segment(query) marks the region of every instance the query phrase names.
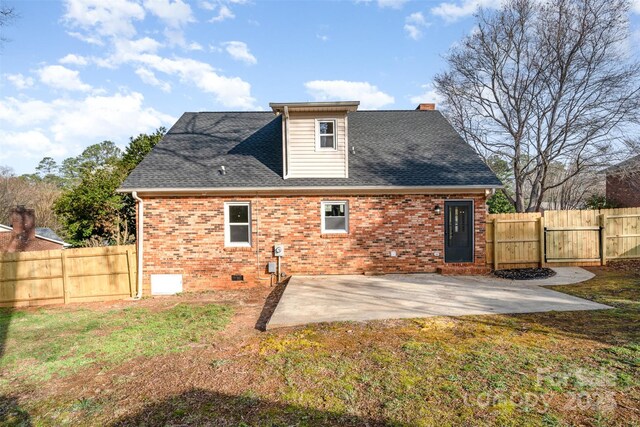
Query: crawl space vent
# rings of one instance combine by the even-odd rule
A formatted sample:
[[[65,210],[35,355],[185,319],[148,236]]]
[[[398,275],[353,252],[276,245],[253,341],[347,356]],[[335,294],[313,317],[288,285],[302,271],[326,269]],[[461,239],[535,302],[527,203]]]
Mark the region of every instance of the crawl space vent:
[[[151,291],[152,295],[172,295],[183,291],[183,276],[180,274],[151,274]]]

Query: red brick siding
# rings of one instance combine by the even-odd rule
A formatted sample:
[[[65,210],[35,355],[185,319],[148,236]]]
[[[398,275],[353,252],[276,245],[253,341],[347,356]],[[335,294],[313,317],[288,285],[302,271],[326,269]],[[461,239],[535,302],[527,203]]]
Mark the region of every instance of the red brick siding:
[[[53,242],[38,238],[30,239],[25,243],[19,242],[15,242],[15,249],[9,250],[12,242],[15,238],[12,232],[0,232],[0,252],[22,252],[33,251],[52,250],[63,249],[62,245]]]
[[[433,272],[443,264],[444,213],[434,214],[434,206],[439,205],[444,208],[444,199],[473,199],[475,208],[475,262],[463,265],[485,268],[485,197],[481,195],[389,195],[376,196],[322,197],[318,196],[256,197],[144,197],[144,290],[148,293],[150,289],[150,274],[183,274],[184,290],[198,290],[239,284],[230,280],[231,274],[242,274],[248,283],[256,283],[258,268],[261,276],[268,279],[266,268],[267,262],[276,260],[272,253],[273,245],[279,243],[285,244],[285,255],[282,261],[282,270],[288,274],[335,274],[411,272]],[[252,248],[224,248],[224,201],[251,201]],[[349,204],[349,231],[347,235],[321,234],[320,206],[322,200],[347,200]],[[397,251],[397,257],[390,257],[390,250]]]
[[[640,207],[640,172],[632,174],[628,174],[628,176],[607,175],[606,182],[606,199],[612,201],[619,207]]]

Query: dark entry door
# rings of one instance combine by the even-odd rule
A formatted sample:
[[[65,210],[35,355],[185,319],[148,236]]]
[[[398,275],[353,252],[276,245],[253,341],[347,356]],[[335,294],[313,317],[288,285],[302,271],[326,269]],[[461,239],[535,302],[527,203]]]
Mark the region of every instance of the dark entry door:
[[[445,203],[445,262],[473,262],[473,207],[471,201],[451,201]]]

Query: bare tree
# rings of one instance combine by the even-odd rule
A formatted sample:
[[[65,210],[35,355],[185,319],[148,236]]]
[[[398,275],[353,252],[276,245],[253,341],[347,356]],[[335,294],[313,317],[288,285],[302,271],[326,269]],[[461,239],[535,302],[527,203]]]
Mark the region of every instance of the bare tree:
[[[0,223],[10,225],[10,210],[17,205],[23,205],[35,210],[36,222],[37,226],[42,227],[49,227],[58,232],[62,229],[53,209],[53,204],[60,194],[60,190],[54,183],[42,181],[35,181],[16,176],[10,167],[0,166]]]
[[[5,36],[5,27],[11,24],[13,20],[17,18],[16,12],[14,8],[6,5],[5,5],[3,1],[0,5],[0,47],[9,40]]]
[[[585,208],[588,200],[594,196],[603,196],[605,192],[605,182],[604,173],[589,170],[579,174],[575,174],[570,170],[565,170],[564,165],[558,164],[554,171],[550,171],[550,182],[562,181],[562,184],[547,191],[545,195],[544,206],[545,209],[558,209],[562,210],[579,209]],[[569,175],[570,179],[564,179]]]
[[[602,167],[630,127],[640,121],[640,66],[630,59],[627,24],[629,5],[626,0],[553,0],[546,2],[531,0],[510,0],[497,12],[480,11],[477,16],[477,29],[451,50],[446,59],[449,70],[435,77],[435,86],[445,99],[444,110],[460,133],[486,159],[493,155],[507,160],[513,170],[513,194],[508,195],[518,212],[539,210],[546,194],[587,171]],[[566,172],[560,179],[552,173],[553,164],[562,163]]]

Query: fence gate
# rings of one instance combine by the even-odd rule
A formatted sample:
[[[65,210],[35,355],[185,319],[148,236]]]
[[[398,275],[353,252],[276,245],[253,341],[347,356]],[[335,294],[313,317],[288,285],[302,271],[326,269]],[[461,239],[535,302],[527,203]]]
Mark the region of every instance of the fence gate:
[[[545,261],[549,263],[599,262],[601,258],[601,238],[602,230],[598,211],[546,211],[545,216]]]

